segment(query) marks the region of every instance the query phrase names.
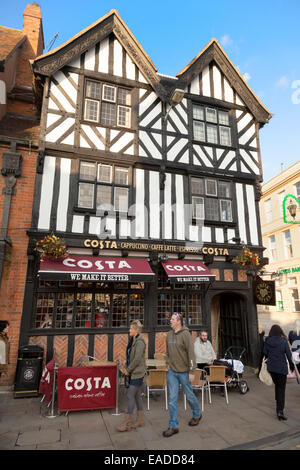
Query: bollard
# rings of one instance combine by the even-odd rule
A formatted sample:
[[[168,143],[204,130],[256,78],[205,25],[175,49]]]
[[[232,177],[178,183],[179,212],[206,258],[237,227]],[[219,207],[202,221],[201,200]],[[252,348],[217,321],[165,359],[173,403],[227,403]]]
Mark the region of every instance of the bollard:
[[[53,374],[52,394],[51,402],[51,406],[50,413],[44,416],[47,418],[54,418],[58,416],[56,415],[54,415],[54,405],[55,401],[56,385],[56,372],[58,368],[56,362],[55,360],[55,362]]]
[[[119,396],[119,365],[120,363],[118,359],[116,362],[116,406],[115,413],[112,413],[112,416],[120,416],[122,413],[119,412],[118,404]]]

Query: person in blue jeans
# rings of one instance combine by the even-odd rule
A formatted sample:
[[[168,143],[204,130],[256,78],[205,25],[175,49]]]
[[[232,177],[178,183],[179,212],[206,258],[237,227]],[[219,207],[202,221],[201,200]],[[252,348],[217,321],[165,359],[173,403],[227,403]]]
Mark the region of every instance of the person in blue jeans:
[[[192,419],[187,423],[191,426],[197,426],[202,416],[200,407],[191,385],[194,379],[194,372],[196,367],[193,342],[188,328],[183,326],[183,316],[177,313],[173,313],[170,321],[171,329],[168,333],[166,341],[166,360],[168,368],[169,413],[170,415],[168,429],[162,433],[164,437],[169,437],[179,432],[178,425],[178,395],[180,384],[192,411]]]

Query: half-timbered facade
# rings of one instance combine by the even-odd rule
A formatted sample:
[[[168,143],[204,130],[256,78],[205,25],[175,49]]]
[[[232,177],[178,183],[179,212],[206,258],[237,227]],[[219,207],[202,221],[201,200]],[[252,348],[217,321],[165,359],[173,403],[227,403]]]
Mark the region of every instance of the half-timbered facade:
[[[134,317],[142,320],[149,356],[164,349],[167,312],[182,311],[192,332],[197,332],[202,326],[208,329],[220,354],[230,345],[246,345],[249,363],[255,363],[257,351],[257,317],[251,289],[251,279],[231,261],[243,244],[249,246],[262,254],[262,247],[258,207],[261,170],[259,130],[271,117],[228,58],[216,40],[212,40],[187,67],[175,77],[159,74],[151,60],[115,11],[108,14],[64,44],[36,59],[32,65],[36,79],[36,91],[42,98],[41,128],[34,204],[28,251],[29,260],[21,342],[41,342],[50,357],[54,347],[60,364],[77,364],[82,354],[104,359],[123,358],[129,323]],[[52,232],[66,240],[69,252],[68,263],[74,267],[80,256],[82,267],[100,261],[101,270],[104,264],[141,259],[147,262],[152,273],[151,277],[119,278],[116,271],[113,278],[83,277],[45,276],[34,248],[35,241]],[[177,270],[196,261],[208,267],[215,280],[203,283],[196,277],[185,282],[172,283],[163,267],[165,260],[177,260]],[[183,95],[182,100],[173,101],[175,89]]]

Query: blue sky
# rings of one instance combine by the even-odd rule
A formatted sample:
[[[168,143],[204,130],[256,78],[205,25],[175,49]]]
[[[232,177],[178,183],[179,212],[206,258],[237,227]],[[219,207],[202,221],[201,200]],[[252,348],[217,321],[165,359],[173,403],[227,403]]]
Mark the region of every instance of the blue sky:
[[[191,0],[184,2],[176,0],[153,0],[149,2],[143,2],[139,0],[120,0],[101,2],[97,0],[39,0],[42,11],[45,41],[46,47],[56,33],[60,32],[54,46],[55,47],[67,40],[92,23],[112,9],[116,9],[156,66],[159,73],[175,75],[214,37],[218,40],[233,63],[247,79],[249,85],[263,103],[274,116],[269,123],[260,131],[260,138],[264,178],[264,183],[280,172],[281,168],[285,169],[300,159],[299,133],[300,127],[300,37],[299,30],[300,0],[253,0],[249,1],[227,0],[217,0],[209,2],[202,0]],[[22,30],[23,12],[29,0],[17,0],[7,1],[1,0],[0,24]]]

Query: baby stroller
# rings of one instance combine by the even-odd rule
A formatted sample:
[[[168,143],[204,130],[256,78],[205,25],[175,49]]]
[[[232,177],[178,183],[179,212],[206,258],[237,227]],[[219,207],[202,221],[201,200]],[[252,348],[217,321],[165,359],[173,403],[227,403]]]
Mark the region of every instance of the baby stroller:
[[[244,366],[241,360],[247,349],[238,347],[231,346],[225,351],[224,358],[217,361],[219,365],[226,365],[226,380],[228,388],[234,388],[239,389],[241,394],[246,394],[249,389],[248,385],[246,381],[242,379],[243,374],[244,370]]]

